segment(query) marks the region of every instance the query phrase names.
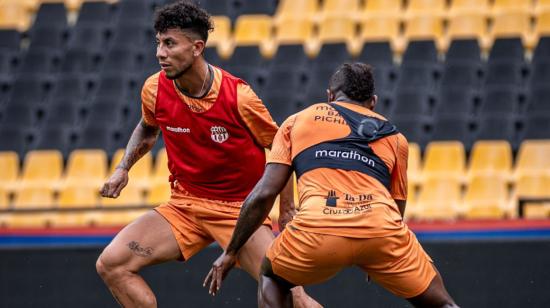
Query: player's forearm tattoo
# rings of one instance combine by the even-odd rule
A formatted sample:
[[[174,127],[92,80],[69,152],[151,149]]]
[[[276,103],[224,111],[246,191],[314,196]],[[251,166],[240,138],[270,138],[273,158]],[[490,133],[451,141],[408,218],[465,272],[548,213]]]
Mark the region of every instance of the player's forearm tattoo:
[[[159,128],[153,126],[147,125],[142,119],[139,124],[135,129],[131,136],[129,141],[123,158],[117,167],[128,170],[144,155],[153,147],[155,143],[159,133]]]
[[[144,248],[140,246],[138,242],[134,241],[132,241],[128,243],[128,246],[131,251],[132,250],[135,255],[142,257],[150,257],[152,254],[154,250],[152,247],[148,247]]]

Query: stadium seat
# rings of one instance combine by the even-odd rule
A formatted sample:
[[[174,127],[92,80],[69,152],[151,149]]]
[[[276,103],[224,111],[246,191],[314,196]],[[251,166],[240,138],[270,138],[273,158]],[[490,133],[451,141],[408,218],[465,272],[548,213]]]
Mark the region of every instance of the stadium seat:
[[[407,168],[407,175],[409,183],[409,190],[414,190],[417,185],[421,182],[421,155],[420,146],[412,141],[409,145],[408,165]]]
[[[475,39],[484,44],[488,31],[486,18],[482,11],[473,11],[462,14],[458,14],[450,18],[446,34],[442,46],[445,51],[452,40],[459,39]]]
[[[439,17],[432,15],[428,15],[426,16],[419,16],[413,17],[405,23],[405,28],[404,37],[405,41],[420,40],[434,40],[438,45],[438,49],[442,49],[440,43],[443,37],[443,19]],[[396,46],[397,51],[399,52],[399,46]]]
[[[307,19],[312,19],[319,9],[319,1],[315,0],[280,0],[275,16],[276,19],[279,20],[290,18]]]
[[[84,1],[81,6],[78,12],[78,17],[75,28],[79,28],[81,25],[86,24],[103,25],[110,24],[111,20],[111,6],[108,2],[104,1]]]
[[[309,59],[304,50],[304,46],[300,44],[295,44],[291,45],[279,45],[276,51],[271,60],[271,67],[281,69],[296,70],[298,71],[304,69],[308,63]]]
[[[550,88],[547,87],[547,83],[546,85],[540,84],[540,85],[532,87],[530,91],[528,100],[527,109],[528,114],[548,114],[550,111],[550,101],[546,98],[550,97]]]
[[[541,37],[550,36],[550,4],[549,4],[545,11],[541,11],[536,17],[536,21],[534,29],[531,36],[529,36],[526,42],[528,49],[531,49],[536,46],[538,42]]]
[[[231,32],[231,20],[226,16],[212,16],[212,20],[214,24],[214,30],[209,35],[207,43],[207,46],[219,46],[222,44],[227,44],[230,38]]]
[[[465,91],[479,89],[481,83],[481,79],[483,72],[481,65],[471,65],[473,64],[451,62],[446,64],[443,70],[443,73],[440,85],[442,89],[455,88],[459,88]]]
[[[410,88],[399,87],[396,91],[395,98],[395,105],[393,109],[392,115],[397,117],[399,116],[416,115],[420,116],[423,115],[425,116],[430,114],[431,105],[430,103],[431,97],[427,91],[417,91],[414,87]]]
[[[47,213],[37,212],[35,213],[12,213],[8,214],[6,221],[6,225],[10,228],[45,228],[49,226],[51,221],[52,213]]]
[[[355,39],[356,25],[354,21],[346,17],[338,16],[330,16],[321,20],[319,25],[318,36],[310,40],[308,45],[311,51],[310,55],[314,55],[316,50],[323,44],[344,43],[348,43],[348,48],[352,54],[356,53],[359,50],[352,50]]]
[[[54,150],[40,150],[27,152],[24,160],[24,164],[20,181],[20,185],[23,187],[48,187],[55,188],[59,183],[63,170],[63,158],[61,152]]]
[[[117,198],[100,198],[100,203],[103,207],[124,206],[138,206],[144,204],[143,192],[141,188],[136,185],[129,184],[122,190]]]
[[[68,105],[78,105],[83,99],[87,97],[87,91],[89,90],[88,79],[84,78],[82,75],[83,70],[77,70],[73,73],[67,73],[58,75],[56,82],[51,93],[50,102],[49,100],[48,105],[61,104],[59,103],[64,102]],[[64,101],[69,100],[71,101]]]
[[[512,161],[513,157],[512,153],[512,149],[509,143],[505,141],[495,141],[479,140],[474,143],[470,157],[470,161],[468,169],[468,178],[472,179],[473,177],[480,176],[498,177],[508,181],[510,178],[512,170]]]
[[[500,61],[488,65],[485,83],[486,86],[504,86],[517,87],[523,85],[523,72],[524,66],[520,63],[515,63],[504,61],[505,62]]]
[[[531,26],[529,13],[520,11],[506,11],[494,15],[493,20],[493,25],[489,33],[489,38],[488,45],[494,39],[498,38],[502,38],[519,37],[524,41],[528,40],[529,35],[531,31]],[[489,48],[489,45],[484,46]]]
[[[230,1],[208,0],[201,0],[200,3],[203,8],[212,15],[221,15],[232,16],[232,6],[230,5]]]
[[[517,63],[524,63],[524,55],[525,53],[522,42],[520,38],[500,38],[495,40],[490,50],[488,59],[489,63],[500,61],[503,61]]]
[[[473,134],[470,128],[471,124],[471,120],[470,117],[459,117],[456,115],[451,116],[440,116],[435,118],[433,124],[433,131],[431,136],[431,140],[438,141],[451,141],[455,140],[461,142],[464,146],[467,152],[470,148],[473,140]]]
[[[31,49],[26,52],[22,57],[21,64],[18,66],[17,73],[24,75],[37,74],[48,74],[52,73],[55,69],[58,61],[58,52],[51,50],[37,50]]]
[[[445,60],[447,64],[451,63],[460,62],[465,62],[477,65],[481,63],[481,52],[479,42],[475,39],[456,39],[452,40],[445,56],[446,58]]]
[[[76,73],[80,74],[85,73],[91,73],[97,70],[99,59],[99,54],[92,51],[87,48],[74,48],[66,50],[62,57],[60,67],[60,71],[63,73]],[[76,82],[81,78],[76,78],[75,81]],[[70,88],[66,89],[70,91]],[[80,97],[79,95],[74,97]]]
[[[16,152],[8,151],[2,151],[0,154],[0,170],[3,170],[0,174],[0,187],[7,189],[12,189],[17,180],[19,176],[19,157]]]
[[[170,173],[168,169],[168,159],[167,155],[166,150],[165,148],[161,148],[157,153],[155,160],[153,175],[153,181],[155,182],[159,182],[168,183],[168,178],[169,180]]]
[[[550,11],[550,1],[548,0],[539,0],[535,2],[535,5],[533,10],[536,16],[541,16],[539,15],[547,12]]]
[[[171,193],[171,189],[169,181],[160,181],[155,183],[155,184],[151,186],[146,199],[146,204],[152,206],[157,206],[170,200]]]
[[[514,170],[514,177],[517,179],[524,175],[542,174],[550,170],[550,160],[547,158],[550,157],[550,141],[546,140],[524,140],[521,144],[516,158],[516,162]]]
[[[442,0],[409,0],[408,5],[405,11],[405,17],[408,18],[422,16],[434,16],[443,17],[445,13],[446,7],[446,2],[448,1]]]
[[[129,22],[125,24],[120,24],[112,29],[112,36],[110,39],[111,42],[110,47],[114,49],[124,49],[143,50],[143,48],[149,45],[154,45],[151,41],[154,36],[147,26],[142,23],[140,23],[133,21],[135,22]]]
[[[481,14],[485,15],[489,13],[489,0],[452,0],[448,11],[448,15],[452,17],[451,18],[457,15],[461,15],[467,13],[474,13]]]
[[[84,207],[88,208],[92,208],[97,206],[99,202],[99,187],[78,185],[74,184],[70,184],[62,188],[59,193],[58,202],[58,208],[80,208]]]
[[[50,220],[50,226],[54,228],[81,228],[90,227],[91,222],[89,216],[89,212],[57,212],[51,213]]]
[[[147,210],[111,210],[107,211],[102,211],[95,213],[92,219],[92,225],[100,227],[120,227],[126,225],[136,219],[142,215],[146,213]]]
[[[392,43],[392,45],[400,45],[400,21],[398,16],[393,16],[377,15],[375,16],[371,16],[367,18],[361,19],[360,26],[359,40],[363,42],[374,42],[387,41]]]
[[[119,105],[122,103],[117,99],[107,98],[103,98],[99,97],[101,98],[94,99],[91,103],[88,110],[85,123],[81,123],[81,125],[85,124],[87,126],[101,126],[105,125],[104,129],[105,128],[112,128],[114,123],[121,123],[122,121],[123,106]]]
[[[396,117],[391,117],[390,120],[393,124],[397,126],[398,130],[405,135],[409,142],[413,142],[418,144],[423,149],[426,143],[429,139],[428,127],[429,127],[425,116],[416,116],[406,115],[408,116]]]
[[[344,17],[348,18],[356,13],[360,11],[360,0],[324,0],[321,9],[318,16],[319,20],[329,17]]]
[[[409,43],[403,55],[402,64],[405,65],[415,63],[424,63],[432,65],[436,65],[438,61],[438,53],[436,47],[435,42],[431,40],[419,40],[417,41],[413,41]]]
[[[70,126],[61,124],[62,125],[55,125],[58,123],[52,122],[54,123],[49,123],[42,127],[38,130],[33,143],[31,147],[34,150],[55,150],[60,151],[63,157],[67,157],[69,152],[72,147],[72,141],[73,131]],[[68,112],[68,108],[64,108],[64,112]]]
[[[105,126],[105,122],[104,124],[90,122],[90,123],[86,125],[77,131],[77,139],[75,143],[75,147],[79,149],[103,149],[109,157],[112,155],[117,148],[116,139],[119,133],[117,127],[110,126]]]
[[[461,192],[460,183],[457,179],[447,178],[428,178],[423,184],[417,200],[417,217],[424,219],[438,219],[455,219],[459,213],[460,207],[460,200]]]
[[[530,13],[532,9],[531,5],[531,1],[504,0],[495,0],[491,8],[492,14],[496,14],[510,12],[521,12]]]
[[[273,15],[275,8],[275,1],[269,0],[237,0],[233,2],[234,10],[235,15],[243,15],[260,14]],[[210,1],[216,1],[212,0]]]
[[[275,40],[277,45],[286,44],[284,45],[293,44],[303,44],[313,35],[314,25],[311,20],[307,19],[295,18],[288,18],[282,19],[275,25]]]
[[[518,141],[517,120],[516,114],[488,114],[478,117],[478,126],[476,134],[476,140],[504,140],[509,142],[514,150],[517,149]]]
[[[520,114],[520,103],[524,100],[523,95],[519,92],[517,88],[512,87],[508,88],[502,87],[497,87],[495,88],[486,88],[479,111],[479,116],[494,115],[501,115],[508,116]]]
[[[31,208],[36,209],[53,208],[55,204],[54,199],[54,192],[52,188],[47,186],[37,187],[27,186],[29,187],[23,187],[16,193],[13,205],[13,209],[27,209]]]
[[[101,72],[105,74],[117,74],[121,72],[131,73],[136,72],[140,69],[138,59],[141,55],[133,49],[127,49],[132,47],[127,46],[125,47],[115,46],[105,54],[103,59],[101,68]]]
[[[434,109],[434,116],[437,117],[446,117],[444,116],[467,118],[472,116],[474,112],[475,100],[475,96],[470,89],[458,87],[449,86],[442,86],[438,94],[437,103]]]
[[[396,86],[397,90],[410,90],[414,89],[419,92],[426,93],[432,93],[435,89],[436,85],[436,81],[439,73],[437,69],[424,63],[417,62],[410,64],[403,64],[400,68]]]
[[[342,64],[346,62],[350,62],[352,59],[348,51],[348,49],[345,43],[332,43],[328,44],[323,44],[316,57],[312,61],[312,66],[319,67],[333,70],[333,72]],[[328,85],[328,77],[323,84]]]
[[[118,6],[118,24],[131,24],[136,22],[140,22],[147,23],[151,18],[153,13],[151,8],[150,1],[146,0],[119,0],[117,4]]]
[[[132,185],[135,185],[143,189],[147,189],[150,183],[150,179],[152,175],[153,158],[152,154],[148,152],[135,163],[132,167],[129,172],[129,180]],[[114,173],[115,169],[122,159],[126,150],[120,149],[115,152],[113,157],[111,161],[110,173]]]
[[[98,188],[102,185],[107,175],[107,156],[104,150],[80,150],[74,150],[69,156],[64,176],[65,184],[68,186],[72,184],[76,185],[91,186]]]
[[[271,39],[272,27],[272,18],[268,15],[244,15],[237,18],[235,28],[234,38],[236,46],[261,45]]]
[[[16,29],[19,31],[26,31],[30,24],[31,17],[28,11],[21,4],[19,0],[5,0],[0,2],[0,28],[5,29],[7,28],[12,29]]]
[[[537,64],[539,63],[550,62],[550,35],[548,36],[542,37],[540,38],[536,47],[534,51],[533,56],[532,63]]]
[[[466,211],[466,217],[472,219],[486,218],[501,219],[509,212],[509,206],[507,182],[506,179],[500,177],[486,176],[476,176],[470,179],[464,198],[464,204]]]
[[[446,178],[462,181],[465,175],[465,150],[463,144],[458,141],[437,141],[429,143],[426,149],[424,163],[422,172],[424,180],[431,179],[431,178],[441,180]],[[431,186],[423,186],[427,188]]]
[[[67,11],[64,3],[42,3],[39,8],[36,14],[32,28],[34,30],[44,27],[48,27],[67,28],[68,24],[67,19]]]
[[[62,28],[47,26],[46,26],[33,30],[30,34],[30,42],[29,49],[34,50],[43,49],[58,50],[64,46],[67,34],[66,29]]]
[[[544,93],[540,91],[545,89],[550,91],[550,87],[547,86],[550,84],[550,58],[548,62],[543,62],[532,65],[532,69],[529,78],[529,86],[531,89],[531,95],[534,99],[539,95],[544,95]],[[542,97],[547,97],[546,95]]]
[[[522,135],[522,139],[549,139],[550,123],[550,115],[546,112],[540,113],[534,113],[529,115],[525,118],[524,131]]]
[[[106,98],[113,99],[121,99],[127,96],[131,86],[131,82],[129,78],[119,73],[111,72],[107,72],[99,76],[99,80],[97,85],[94,99]],[[122,53],[117,54],[122,56]]]
[[[549,199],[550,195],[548,188],[550,185],[550,176],[543,174],[537,175],[524,175],[518,178],[516,182],[516,188],[514,196],[514,201],[516,199],[519,207],[519,201],[523,199]],[[547,219],[550,213],[550,204],[547,202],[542,203],[538,202],[529,202],[525,200],[524,209],[524,217],[529,218]]]
[[[29,145],[29,139],[32,135],[31,130],[18,127],[0,127],[0,151],[12,151],[16,153],[19,157],[23,157]]]
[[[380,16],[391,16],[395,17],[400,16],[403,10],[402,5],[402,0],[367,0],[361,15],[364,17],[361,19],[365,19]]]
[[[0,121],[0,126],[5,127],[10,127],[31,128],[35,125],[37,121],[36,116],[37,107],[30,104],[24,105],[25,104],[18,105],[13,103],[8,105],[4,108],[3,112],[6,116]]]

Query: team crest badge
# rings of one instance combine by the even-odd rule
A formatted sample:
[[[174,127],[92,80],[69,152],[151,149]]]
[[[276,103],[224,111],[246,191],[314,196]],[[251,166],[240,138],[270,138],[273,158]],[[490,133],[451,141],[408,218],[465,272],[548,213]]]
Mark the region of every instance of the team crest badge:
[[[226,141],[229,137],[229,135],[226,129],[226,128],[219,126],[215,126],[211,127],[211,138],[214,142],[218,143],[222,143]]]

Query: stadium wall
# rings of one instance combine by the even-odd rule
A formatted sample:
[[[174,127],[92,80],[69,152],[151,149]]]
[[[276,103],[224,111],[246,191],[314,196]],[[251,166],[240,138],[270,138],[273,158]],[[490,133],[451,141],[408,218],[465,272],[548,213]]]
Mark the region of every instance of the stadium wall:
[[[550,307],[550,285],[548,263],[550,259],[550,240],[513,240],[485,241],[429,241],[424,243],[425,248],[435,261],[445,280],[448,290],[462,307]],[[98,247],[64,248],[13,248],[0,250],[0,307],[118,307],[95,272],[95,261],[102,248]],[[254,281],[241,271],[232,271],[218,297],[212,298],[201,285],[210,265],[220,252],[219,248],[212,246],[199,254],[185,264],[175,262],[152,267],[142,272],[158,297],[159,307],[255,307],[256,297],[256,286]],[[393,296],[373,283],[366,282],[366,277],[357,269],[347,269],[325,284],[308,287],[308,291],[326,307],[405,307],[406,302]]]

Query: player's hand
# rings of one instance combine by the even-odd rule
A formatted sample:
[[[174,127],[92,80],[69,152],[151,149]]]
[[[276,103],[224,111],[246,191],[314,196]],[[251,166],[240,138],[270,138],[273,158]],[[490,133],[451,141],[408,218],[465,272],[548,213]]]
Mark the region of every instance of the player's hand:
[[[205,279],[203,283],[203,287],[209,287],[209,294],[214,296],[220,288],[223,281],[231,269],[235,266],[236,262],[236,256],[228,254],[227,255],[225,251],[213,264],[211,269]]]
[[[279,216],[278,221],[279,231],[282,232],[285,228],[288,223],[292,220],[296,213],[296,210],[293,204],[292,206],[288,206],[285,210],[281,210]]]
[[[128,170],[121,168],[116,168],[114,172],[108,180],[104,184],[100,191],[101,196],[109,198],[117,198],[122,190],[128,183]]]

